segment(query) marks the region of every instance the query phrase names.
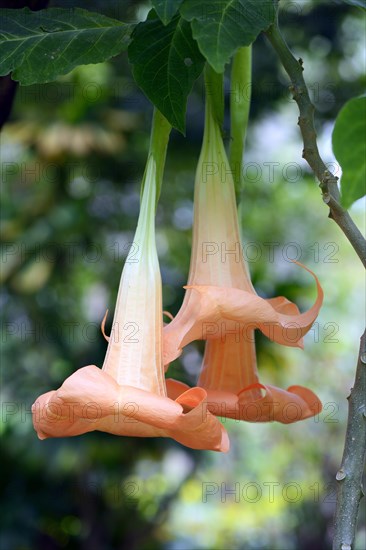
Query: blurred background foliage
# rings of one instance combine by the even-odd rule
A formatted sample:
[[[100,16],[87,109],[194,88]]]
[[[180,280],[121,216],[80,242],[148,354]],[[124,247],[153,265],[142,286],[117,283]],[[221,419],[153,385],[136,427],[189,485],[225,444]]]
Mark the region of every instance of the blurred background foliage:
[[[325,408],[319,416],[295,425],[237,423],[226,419],[232,447],[229,455],[193,451],[169,440],[120,438],[97,432],[75,438],[39,441],[32,427],[30,408],[37,395],[59,386],[74,370],[88,364],[102,365],[106,344],[98,327],[106,309],[114,307],[121,270],[134,233],[139,206],[139,189],[148,147],[151,107],[134,83],[125,54],[105,64],[82,66],[51,84],[19,88],[12,115],[4,129],[1,142],[2,204],[2,437],[3,457],[1,476],[4,505],[0,520],[3,550],[56,549],[230,549],[330,549],[335,498],[334,476],[341,461],[347,411],[347,396],[353,381],[359,339],[363,324],[362,266],[335,224],[329,220],[317,186],[301,157],[297,108],[288,91],[287,80],[267,42],[261,36],[254,45],[253,94],[246,158],[246,187],[241,207],[244,247],[256,289],[263,296],[286,295],[304,309],[311,305],[315,292],[313,280],[288,260],[295,257],[317,273],[325,291],[325,302],[315,326],[305,338],[305,351],[283,348],[257,335],[258,363],[262,382],[286,387],[296,383],[311,387],[322,399]],[[284,34],[297,55],[304,59],[305,74],[316,107],[320,146],[327,162],[335,162],[329,144],[334,118],[346,100],[361,93],[365,82],[363,12],[339,1],[282,1],[280,20]],[[200,149],[203,126],[203,82],[199,79],[189,100],[186,137],[172,132],[162,194],[157,214],[157,240],[162,272],[165,309],[175,314],[181,304],[190,258],[194,173]],[[52,1],[50,6],[79,6],[127,21],[143,20],[149,8],[148,2]],[[200,342],[187,346],[182,357],[171,366],[169,375],[194,384],[204,348]],[[364,501],[360,515],[356,549],[365,548]],[[363,204],[361,200],[351,208],[357,222],[363,226]],[[227,98],[236,93],[226,81]]]

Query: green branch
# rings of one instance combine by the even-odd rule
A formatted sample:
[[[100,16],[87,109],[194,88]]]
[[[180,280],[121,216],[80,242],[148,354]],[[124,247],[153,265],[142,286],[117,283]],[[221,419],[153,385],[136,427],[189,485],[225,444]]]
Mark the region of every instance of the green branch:
[[[317,137],[314,124],[314,113],[315,109],[310,99],[307,87],[303,77],[302,59],[296,60],[290,50],[275,23],[265,33],[268,39],[278,55],[291,81],[290,90],[299,108],[300,115],[298,121],[304,143],[303,156],[320,182],[324,202],[328,205],[330,211],[329,215],[339,226],[355,250],[366,268],[366,241],[349,214],[340,204],[340,195],[337,183],[338,179],[328,170],[319,153],[316,138]]]

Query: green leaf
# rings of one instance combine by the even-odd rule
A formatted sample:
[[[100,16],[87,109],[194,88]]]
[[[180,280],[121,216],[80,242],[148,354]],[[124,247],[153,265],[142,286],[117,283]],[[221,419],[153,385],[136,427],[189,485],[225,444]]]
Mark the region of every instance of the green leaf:
[[[200,53],[196,43],[193,39],[189,23],[177,16],[166,26],[158,19],[152,10],[147,20],[136,27],[128,51],[130,61],[133,65],[132,69],[135,80],[150,100],[162,113],[173,126],[184,134],[185,128],[185,115],[187,98],[194,82],[203,70],[204,59]]]
[[[170,22],[177,12],[183,0],[151,0],[152,5],[162,22],[166,25]]]
[[[0,67],[0,75],[5,75],[13,71],[12,78],[24,85],[54,81],[58,75],[65,74],[71,71],[77,65],[102,62],[126,49],[129,42],[132,26],[96,13],[81,9],[68,9],[52,8],[35,12],[25,9],[6,9],[0,10],[0,46],[1,50]]]
[[[342,0],[345,2],[351,5],[362,8],[366,10],[366,0]]]
[[[343,206],[347,208],[356,200],[362,197],[366,194],[366,96],[355,98],[347,102],[338,115],[333,132],[332,139],[333,151],[342,169],[341,186]]]
[[[199,2],[195,0],[185,0],[180,10],[182,17],[192,22],[193,37],[197,40],[200,50],[212,67],[219,73],[224,72],[224,66],[239,47],[250,45],[262,30],[266,30],[274,21],[276,12],[273,0],[203,0]]]

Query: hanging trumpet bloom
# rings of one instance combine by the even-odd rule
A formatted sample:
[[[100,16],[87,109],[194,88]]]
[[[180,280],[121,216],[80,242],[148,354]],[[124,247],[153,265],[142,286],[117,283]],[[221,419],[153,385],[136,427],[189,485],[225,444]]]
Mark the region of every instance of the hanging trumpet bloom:
[[[173,400],[167,397],[162,356],[162,287],[155,241],[155,211],[157,191],[157,182],[162,174],[161,157],[157,158],[154,143],[160,146],[162,141],[156,125],[162,125],[161,131],[167,131],[165,149],[168,138],[167,122],[156,112],[151,147],[144,176],[140,214],[134,239],[133,256],[128,257],[122,273],[109,343],[102,369],[92,365],[79,369],[66,380],[58,390],[49,392],[39,397],[33,406],[33,422],[39,438],[73,436],[96,430],[118,435],[146,437],[170,437],[191,448],[227,451],[229,444],[226,432],[217,418],[207,410],[207,393],[202,387],[190,388]]]
[[[286,391],[259,383],[255,352],[254,329],[259,329],[272,340],[282,345],[303,347],[302,338],[311,327],[317,316],[323,300],[323,293],[317,278],[311,271],[317,285],[317,297],[313,306],[305,313],[300,313],[296,305],[282,297],[267,300],[258,296],[253,288],[241,249],[233,180],[221,135],[220,128],[215,116],[212,97],[207,93],[205,129],[202,149],[197,168],[195,184],[193,241],[189,277],[183,304],[175,319],[164,328],[164,362],[166,366],[180,355],[183,347],[194,340],[202,339],[207,341],[198,385],[208,392],[209,408],[214,414],[252,421],[277,420],[281,422],[290,422],[303,419],[318,413],[321,408],[320,401],[311,391],[300,386],[291,386]],[[168,395],[176,396],[188,388],[183,383],[167,380]],[[290,415],[290,403],[294,407]]]

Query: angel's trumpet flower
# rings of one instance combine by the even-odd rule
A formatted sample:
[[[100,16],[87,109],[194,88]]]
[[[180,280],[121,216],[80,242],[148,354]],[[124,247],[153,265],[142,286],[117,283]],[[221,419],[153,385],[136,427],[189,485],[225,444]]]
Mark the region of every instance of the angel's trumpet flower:
[[[93,365],[79,369],[66,380],[58,390],[49,392],[39,397],[33,406],[33,419],[35,428],[40,438],[78,435],[95,430],[103,431],[118,435],[150,437],[170,437],[191,448],[227,451],[229,444],[226,432],[217,418],[207,410],[207,392],[201,387],[188,389],[173,400],[167,397],[162,356],[162,300],[161,279],[155,241],[155,213],[157,186],[163,161],[151,146],[144,177],[140,214],[134,240],[133,257],[127,259],[122,273],[109,343],[102,370]],[[159,143],[163,142],[158,130],[167,132],[166,143],[169,133],[165,119],[159,113],[155,113],[155,138]]]
[[[256,421],[277,420],[281,422],[289,422],[306,418],[319,412],[321,405],[317,397],[309,390],[300,386],[292,386],[286,391],[260,384],[257,372],[254,338],[254,329],[259,329],[272,340],[283,345],[302,347],[302,338],[311,327],[317,316],[323,300],[323,292],[314,273],[318,294],[314,305],[306,313],[300,313],[297,306],[283,297],[264,299],[257,295],[252,285],[241,247],[233,180],[217,120],[214,115],[214,103],[207,93],[204,139],[195,178],[193,241],[189,276],[184,301],[176,317],[164,329],[164,362],[166,366],[180,355],[183,347],[194,340],[201,339],[206,340],[202,369],[198,382],[208,393],[209,409],[217,415]],[[175,397],[188,386],[173,380],[167,380],[168,395]],[[288,414],[291,402],[297,413]]]

